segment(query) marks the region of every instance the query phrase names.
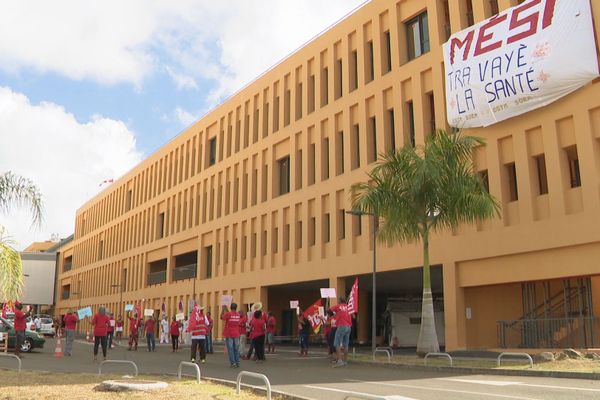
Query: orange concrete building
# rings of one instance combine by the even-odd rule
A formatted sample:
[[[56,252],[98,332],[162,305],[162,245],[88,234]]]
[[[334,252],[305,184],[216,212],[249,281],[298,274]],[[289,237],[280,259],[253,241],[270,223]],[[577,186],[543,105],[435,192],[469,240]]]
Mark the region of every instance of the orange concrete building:
[[[202,118],[76,211],[74,240],[60,249],[57,283],[57,314],[76,307],[106,305],[118,314],[124,304],[139,303],[172,316],[194,296],[214,314],[218,314],[221,295],[230,294],[242,305],[260,301],[279,318],[278,335],[295,334],[295,311],[289,308],[289,300],[298,300],[304,308],[320,297],[319,288],[332,287],[346,294],[355,277],[359,277],[360,308],[356,331],[357,341],[369,341],[372,255],[371,218],[348,215],[350,185],[364,179],[381,151],[422,143],[435,127],[446,128],[442,43],[453,33],[518,3],[514,0],[373,0],[304,46]],[[600,85],[599,80],[543,108],[482,129],[469,129],[466,133],[486,138],[487,144],[475,153],[475,165],[502,206],[502,218],[433,237],[431,244],[432,274],[438,336],[447,349],[505,347],[593,347],[600,341],[600,275]],[[377,334],[382,341],[414,346],[420,320],[422,250],[419,244],[390,246],[378,243]],[[600,5],[593,1],[596,35],[600,32]],[[219,322],[214,335],[220,337]]]

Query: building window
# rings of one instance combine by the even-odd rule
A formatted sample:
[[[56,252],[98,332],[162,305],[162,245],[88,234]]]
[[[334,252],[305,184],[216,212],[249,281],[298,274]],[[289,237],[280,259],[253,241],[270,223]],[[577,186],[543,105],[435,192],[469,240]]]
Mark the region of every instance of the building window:
[[[370,82],[374,80],[374,52],[373,41],[371,40],[366,43],[366,73],[365,71],[366,78],[366,82]]]
[[[314,246],[316,242],[316,219],[315,217],[311,217],[309,221],[308,234],[308,242],[309,246]]]
[[[161,212],[163,213],[159,213],[157,220],[156,234],[156,238],[159,239],[163,238],[164,236],[165,212]]]
[[[72,263],[73,257],[71,256],[67,257],[63,260],[63,272],[67,272],[71,270],[72,268]]]
[[[360,167],[360,129],[358,124],[355,124],[352,129],[351,146],[351,168],[352,170],[356,169]]]
[[[326,212],[323,216],[322,228],[323,242],[325,243],[329,243],[330,241],[330,214]]]
[[[273,253],[278,253],[278,229],[276,226],[273,230],[272,237],[272,245]]]
[[[357,50],[353,50],[350,55],[350,87],[350,91],[352,91],[358,88],[358,59]]]
[[[290,249],[290,224],[285,224],[284,226],[284,230],[283,235],[284,233],[283,242],[283,251],[289,251]]]
[[[470,26],[474,25],[474,17],[472,0],[466,0],[466,7],[467,9],[466,14],[468,26]]]
[[[536,169],[538,180],[538,194],[543,195],[548,193],[548,189],[547,174],[546,167],[545,156],[546,155],[542,154],[534,157]]]
[[[390,30],[384,32],[383,37],[383,49],[382,54],[384,59],[382,64],[383,66],[383,74],[391,71],[392,67],[391,43]]]
[[[496,15],[499,13],[499,9],[498,0],[489,0],[491,16]]]
[[[387,127],[387,135],[389,139],[389,144],[391,149],[395,150],[396,148],[395,127],[395,118],[394,109],[392,108],[388,110],[387,111]]]
[[[508,181],[509,197],[509,201],[513,202],[518,200],[518,189],[516,169],[515,163],[513,162],[505,165]]]
[[[570,185],[572,189],[581,186],[581,181],[579,161],[578,156],[577,147],[578,146],[574,145],[566,148],[565,149],[569,166]]]
[[[328,82],[329,80],[328,69],[329,68],[325,67],[321,69],[321,107],[323,107],[328,104],[328,88],[329,84]]]
[[[64,285],[62,288],[61,295],[61,299],[64,300],[69,299],[70,297],[70,284],[68,285]]]
[[[408,120],[409,126],[408,125],[409,131],[409,141],[410,145],[414,147],[416,145],[415,134],[415,127],[414,112],[414,108],[413,103],[414,102],[410,101],[407,103],[408,111],[408,116],[409,122]]]
[[[290,157],[288,156],[278,160],[279,182],[279,196],[290,192]]]
[[[428,105],[429,103],[429,109],[430,125],[431,133],[435,133],[436,131],[435,110],[435,100],[433,92],[432,92],[427,95]]]
[[[337,99],[341,97],[342,95],[342,59],[335,60],[334,83],[335,83],[334,88],[334,98]]]
[[[132,207],[132,190],[128,190],[127,192],[126,201],[126,207],[125,211],[129,211]]]
[[[344,134],[342,130],[337,133],[336,148],[336,175],[344,174]]]
[[[424,12],[406,23],[408,43],[408,53],[409,61],[424,54],[430,51],[430,47],[427,12]]]
[[[321,153],[321,181],[329,179],[329,138],[323,138],[322,142]]]
[[[480,178],[485,188],[485,189],[489,194],[489,181],[488,170],[483,170],[478,172]]]
[[[368,136],[367,141],[368,139],[367,145],[368,143],[367,154],[368,159],[367,162],[369,163],[376,162],[378,153],[377,146],[377,140],[376,121],[376,117],[374,116],[369,118],[368,129]]]
[[[216,137],[209,140],[209,155],[208,159],[209,165],[210,166],[214,165],[216,162]]]
[[[99,241],[98,250],[98,259],[101,260],[103,259],[104,255],[104,241],[102,240]]]
[[[345,239],[345,229],[346,231],[345,224],[345,209],[340,209],[342,210],[338,210],[338,240],[342,240]]]

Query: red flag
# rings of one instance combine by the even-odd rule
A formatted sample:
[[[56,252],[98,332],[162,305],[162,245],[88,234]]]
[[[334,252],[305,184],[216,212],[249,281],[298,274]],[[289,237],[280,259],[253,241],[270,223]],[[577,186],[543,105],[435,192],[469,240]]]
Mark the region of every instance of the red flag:
[[[135,306],[135,310],[137,314],[138,318],[142,318],[143,317],[142,312],[141,306],[142,305],[138,304]]]
[[[2,317],[5,318],[7,317],[7,314],[12,314],[13,312],[12,308],[10,307],[8,303],[5,303],[2,308]]]
[[[320,309],[322,306],[322,301],[323,300],[319,299],[304,311],[303,316],[308,319],[314,332],[318,333],[321,327],[324,322],[324,317],[320,314]]]
[[[357,313],[358,313],[358,278],[356,278],[354,283],[352,286],[350,294],[348,300],[348,311],[350,315]]]

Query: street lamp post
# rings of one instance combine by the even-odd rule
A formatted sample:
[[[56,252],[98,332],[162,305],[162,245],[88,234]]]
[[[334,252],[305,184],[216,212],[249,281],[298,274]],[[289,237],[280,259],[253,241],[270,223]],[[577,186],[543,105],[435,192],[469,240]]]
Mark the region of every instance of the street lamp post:
[[[119,311],[117,315],[122,315],[123,309],[122,299],[123,295],[124,285],[124,270],[122,270],[121,276],[121,280],[120,284],[113,284],[112,283],[111,288],[119,287],[120,289],[119,309]]]
[[[363,215],[367,215],[373,217],[373,227],[372,231],[373,247],[372,276],[372,318],[371,341],[372,353],[374,353],[376,349],[376,277],[377,249],[377,245],[376,241],[378,229],[378,215],[375,213],[364,212],[359,210],[350,210],[345,213],[352,215],[360,217]]]

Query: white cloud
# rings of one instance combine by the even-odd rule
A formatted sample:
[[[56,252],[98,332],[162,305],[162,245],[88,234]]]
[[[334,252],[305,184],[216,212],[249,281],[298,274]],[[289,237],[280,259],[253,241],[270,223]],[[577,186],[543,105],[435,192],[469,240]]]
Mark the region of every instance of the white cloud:
[[[76,0],[0,2],[0,69],[17,72],[23,69],[45,72],[52,72],[77,80],[88,79],[107,84],[129,82],[140,88],[145,78],[156,72],[167,73],[179,89],[197,89],[199,79],[215,80],[215,86],[209,95],[213,104],[238,89],[313,36],[327,27],[365,0],[233,0],[223,1],[201,0],[182,0],[175,2],[163,0],[107,0],[100,2],[88,2]]]
[[[0,223],[5,226],[21,248],[34,241],[48,240],[53,232],[65,237],[73,232],[76,209],[100,190],[99,184],[106,179],[118,177],[140,162],[142,155],[136,148],[135,136],[122,121],[96,116],[89,121],[82,123],[60,106],[52,103],[31,104],[28,98],[7,88],[0,88],[0,134],[2,141],[0,148],[0,173],[9,170],[33,180],[44,194],[45,218],[41,229],[31,229],[30,214],[21,210],[0,216]]]
[[[177,121],[182,127],[186,127],[190,125],[194,122],[200,118],[196,116],[190,112],[180,107],[176,107],[174,111],[174,116]]]

